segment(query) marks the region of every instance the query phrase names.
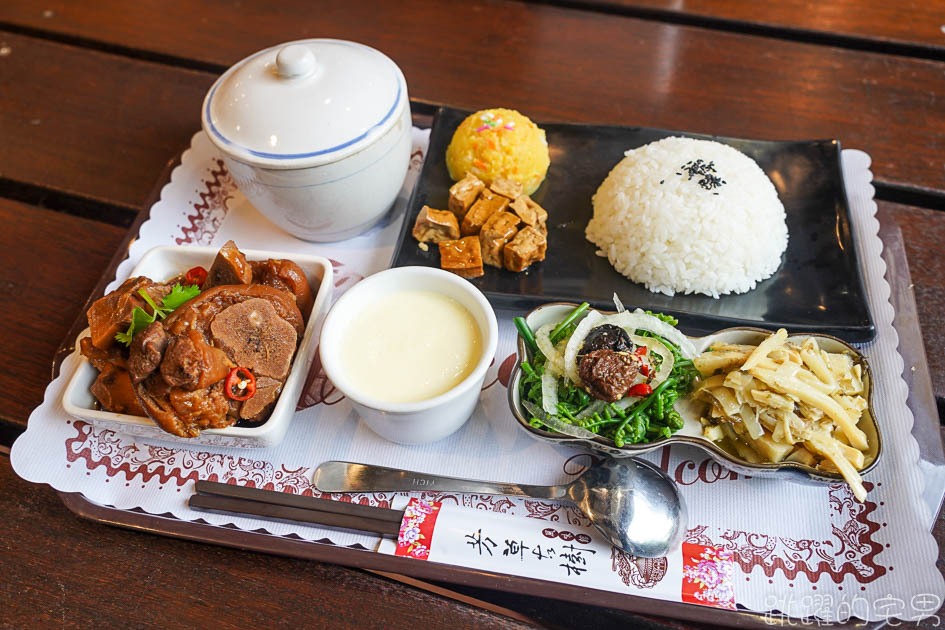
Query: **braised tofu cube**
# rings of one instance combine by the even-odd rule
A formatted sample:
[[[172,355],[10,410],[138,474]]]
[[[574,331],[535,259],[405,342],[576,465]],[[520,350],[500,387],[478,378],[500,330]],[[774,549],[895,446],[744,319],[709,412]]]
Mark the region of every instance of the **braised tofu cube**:
[[[442,269],[452,272],[465,278],[481,277],[484,273],[480,242],[478,236],[470,236],[456,240],[442,241],[438,244],[440,252],[440,264]]]
[[[527,195],[519,195],[510,205],[512,211],[516,213],[526,225],[533,226],[544,225],[547,219],[548,213],[539,204],[535,202]]]
[[[450,187],[449,192],[449,197],[448,208],[456,217],[458,221],[462,221],[470,207],[471,207],[485,187],[485,184],[474,175],[470,173]]]
[[[520,220],[518,216],[512,213],[503,211],[492,215],[483,226],[479,236],[482,249],[483,263],[502,269],[503,261],[503,248],[517,233]]]
[[[478,234],[485,223],[491,216],[506,209],[510,202],[508,198],[492,193],[489,189],[483,190],[479,198],[473,205],[466,214],[461,225],[461,234],[464,236],[474,235]]]
[[[512,240],[504,246],[503,257],[505,268],[517,272],[525,269],[534,262],[544,260],[547,246],[546,236],[537,227],[527,226],[518,232]]]
[[[420,242],[432,242],[437,243],[441,241],[457,239],[460,235],[458,222],[454,214],[448,211],[437,210],[425,205],[418,215],[412,233],[413,237]]]
[[[502,195],[510,199],[514,199],[522,195],[524,190],[523,185],[511,179],[501,178],[496,178],[490,186],[490,189],[497,194]]]

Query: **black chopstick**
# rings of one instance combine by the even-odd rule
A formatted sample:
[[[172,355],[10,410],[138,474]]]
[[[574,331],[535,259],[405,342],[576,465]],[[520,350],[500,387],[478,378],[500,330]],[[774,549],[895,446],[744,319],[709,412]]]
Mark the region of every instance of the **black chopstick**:
[[[396,538],[399,532],[399,524],[391,522],[341,514],[317,511],[259,502],[212,495],[197,495],[190,496],[188,504],[193,510],[253,517],[280,522],[316,524],[331,527],[375,533],[384,536]]]
[[[189,506],[194,510],[218,513],[225,513],[259,517],[269,520],[310,523],[376,533],[387,536],[397,537],[403,515],[402,511],[266,490],[200,480],[195,483],[195,494],[189,499]]]
[[[195,492],[200,494],[221,496],[316,511],[350,515],[377,520],[400,523],[404,512],[395,510],[314,497],[209,481],[199,480],[195,482]]]

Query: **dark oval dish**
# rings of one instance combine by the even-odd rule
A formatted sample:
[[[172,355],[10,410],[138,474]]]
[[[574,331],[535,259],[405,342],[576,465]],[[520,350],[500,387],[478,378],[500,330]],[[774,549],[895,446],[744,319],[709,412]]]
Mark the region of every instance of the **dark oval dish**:
[[[767,463],[751,463],[728,451],[701,435],[701,425],[688,409],[679,409],[687,425],[671,437],[648,442],[617,447],[611,440],[601,437],[594,439],[575,438],[533,427],[529,424],[520,400],[519,386],[522,375],[520,362],[532,358],[520,337],[517,345],[519,361],[510,381],[508,391],[510,409],[520,426],[535,438],[553,443],[590,448],[617,457],[636,456],[671,444],[684,444],[694,446],[704,451],[725,467],[745,475],[787,477],[801,481],[810,480],[833,483],[845,481],[841,474],[822,470],[797,462]],[[832,336],[821,334],[795,333],[789,335],[789,339],[813,337],[829,352],[844,352],[851,355],[855,363],[861,366],[868,407],[859,420],[858,427],[866,433],[869,449],[864,453],[866,464],[859,472],[863,477],[876,466],[882,454],[882,439],[873,408],[873,382],[871,370],[866,358],[847,342]],[[703,337],[690,337],[700,353],[713,341],[724,339],[729,342],[756,343],[772,332],[758,328],[738,327],[725,329]],[[578,304],[557,302],[538,306],[527,315],[526,320],[533,330],[550,321],[559,321]]]

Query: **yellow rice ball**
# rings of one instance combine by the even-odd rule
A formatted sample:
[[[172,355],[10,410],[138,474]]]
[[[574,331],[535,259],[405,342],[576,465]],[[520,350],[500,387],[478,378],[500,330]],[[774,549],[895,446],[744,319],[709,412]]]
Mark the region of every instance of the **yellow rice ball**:
[[[545,178],[550,162],[545,132],[527,117],[514,110],[498,108],[479,111],[467,117],[456,130],[446,151],[446,162],[451,178],[458,181],[471,172],[490,186],[495,178],[511,179],[523,185],[526,194],[533,194]]]

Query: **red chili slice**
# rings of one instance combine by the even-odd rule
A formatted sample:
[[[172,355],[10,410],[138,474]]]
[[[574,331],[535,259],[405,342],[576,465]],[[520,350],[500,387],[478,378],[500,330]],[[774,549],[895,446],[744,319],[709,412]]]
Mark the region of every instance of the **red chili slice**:
[[[646,396],[652,393],[653,389],[649,384],[644,383],[640,383],[631,387],[628,392],[628,396],[635,396],[639,397]]]
[[[641,363],[639,371],[644,376],[649,376],[650,370],[649,366],[645,363]]]
[[[196,266],[187,271],[185,278],[185,282],[189,285],[193,285],[202,286],[208,275],[208,273],[206,269],[200,266]]]
[[[639,346],[638,346],[634,352],[636,355],[641,356],[641,357],[646,355],[648,350],[647,346],[643,345]]]
[[[227,397],[233,400],[240,401],[244,401],[252,397],[256,392],[256,380],[253,374],[247,368],[241,367],[236,367],[230,371],[225,381],[224,392]]]

